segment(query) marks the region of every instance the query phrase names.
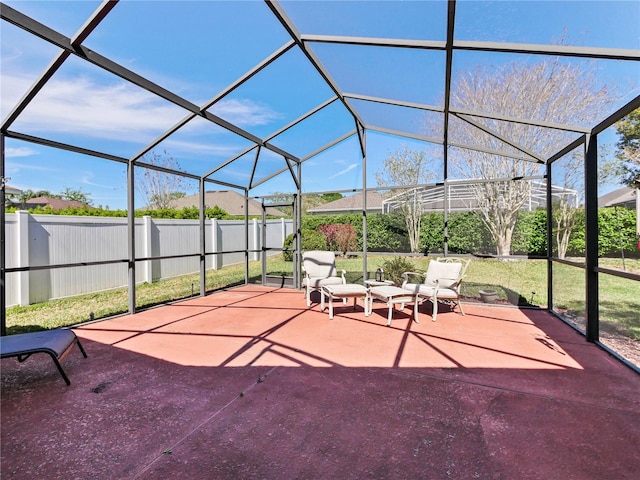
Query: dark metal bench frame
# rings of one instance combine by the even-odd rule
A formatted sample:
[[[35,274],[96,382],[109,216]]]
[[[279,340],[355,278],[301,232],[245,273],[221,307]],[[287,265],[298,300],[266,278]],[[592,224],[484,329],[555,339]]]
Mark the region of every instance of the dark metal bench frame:
[[[87,355],[79,340],[73,331],[66,329],[57,329],[12,335],[0,337],[0,358],[6,358],[17,357],[18,362],[25,362],[32,354],[39,353],[46,353],[50,355],[60,373],[67,385],[71,383],[63,369],[60,362],[71,350],[76,343],[85,359]]]

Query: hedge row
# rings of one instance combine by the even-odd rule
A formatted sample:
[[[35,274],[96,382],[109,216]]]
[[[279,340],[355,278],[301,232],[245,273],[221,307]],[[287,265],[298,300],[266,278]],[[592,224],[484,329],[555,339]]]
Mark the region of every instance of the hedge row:
[[[636,231],[636,216],[634,210],[624,209],[599,209],[600,234],[599,239],[599,256],[619,256],[623,250],[626,256],[640,256]],[[448,249],[454,253],[495,254],[495,245],[490,233],[479,215],[474,212],[450,213],[448,217],[449,233]],[[398,214],[369,214],[367,218],[368,251],[410,252],[409,243],[404,218]],[[546,255],[546,210],[519,212],[512,240],[512,254]],[[302,221],[303,250],[327,248],[323,237],[318,230],[320,226],[340,223],[353,225],[358,234],[358,249],[362,249],[362,217],[357,214],[305,216]],[[420,238],[420,250],[425,253],[442,252],[444,243],[444,217],[442,213],[431,213],[423,216]],[[567,253],[568,256],[583,256],[585,251],[585,233],[584,210],[578,210]],[[293,238],[291,235],[285,242],[284,248],[292,248]]]

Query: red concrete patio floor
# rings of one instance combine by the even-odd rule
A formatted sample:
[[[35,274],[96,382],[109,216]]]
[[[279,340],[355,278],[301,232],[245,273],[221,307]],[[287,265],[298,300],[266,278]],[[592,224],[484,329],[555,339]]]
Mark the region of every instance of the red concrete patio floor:
[[[247,286],[76,328],[89,357],[84,360],[76,349],[62,363],[73,384],[67,388],[48,356],[38,354],[21,365],[13,359],[2,360],[1,422],[1,474],[3,479],[245,479],[364,479],[638,479],[640,462],[640,376],[546,312],[465,304],[466,317],[443,307],[437,322],[431,322],[429,305],[421,308],[421,324],[411,322],[411,306],[395,314],[392,327],[386,327],[386,307],[378,303],[368,318],[360,307],[338,306],[333,320],[315,304],[307,308],[301,291]]]

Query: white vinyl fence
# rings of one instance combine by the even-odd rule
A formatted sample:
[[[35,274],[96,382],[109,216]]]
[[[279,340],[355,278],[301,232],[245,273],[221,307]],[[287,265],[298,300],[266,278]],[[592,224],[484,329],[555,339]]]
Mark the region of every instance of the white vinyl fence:
[[[6,234],[5,238],[6,268],[34,267],[51,265],[74,264],[118,260],[118,263],[13,272],[6,274],[5,294],[7,306],[24,305],[127,286],[128,282],[127,258],[128,252],[127,218],[31,215],[23,210],[6,215]],[[144,217],[135,219],[136,258],[196,254],[194,257],[139,261],[136,265],[136,283],[150,282],[199,272],[200,237],[198,220],[173,220]],[[205,220],[205,237],[206,253],[245,250],[245,221]],[[281,248],[287,235],[293,232],[292,220],[267,220],[265,248]],[[217,253],[206,256],[206,269],[216,269],[244,262],[244,252],[231,253]],[[249,220],[248,250],[262,249],[262,223],[257,220]],[[251,252],[249,260],[261,260],[260,252]],[[267,254],[276,256],[278,250]]]

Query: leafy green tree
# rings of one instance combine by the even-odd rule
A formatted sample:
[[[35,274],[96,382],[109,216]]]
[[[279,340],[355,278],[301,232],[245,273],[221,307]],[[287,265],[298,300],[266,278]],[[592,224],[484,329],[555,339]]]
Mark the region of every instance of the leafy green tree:
[[[632,188],[640,188],[640,108],[635,110],[614,125],[619,136],[617,147],[616,157],[618,161],[618,171],[624,184]]]
[[[75,201],[81,202],[86,205],[92,205],[92,201],[90,198],[90,194],[85,192],[81,189],[73,189],[70,187],[66,187],[60,195],[60,197],[66,200]]]

